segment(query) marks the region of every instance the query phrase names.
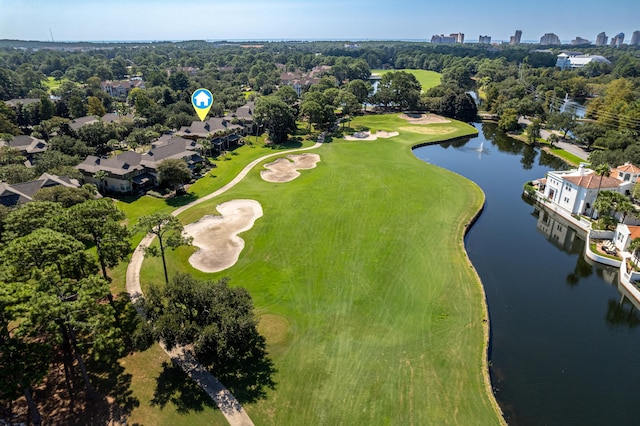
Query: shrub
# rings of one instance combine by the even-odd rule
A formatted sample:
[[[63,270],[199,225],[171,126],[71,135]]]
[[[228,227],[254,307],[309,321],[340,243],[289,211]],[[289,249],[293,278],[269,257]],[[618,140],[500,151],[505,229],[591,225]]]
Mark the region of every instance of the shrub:
[[[157,191],[153,190],[148,190],[145,194],[156,198],[164,198],[162,194]]]

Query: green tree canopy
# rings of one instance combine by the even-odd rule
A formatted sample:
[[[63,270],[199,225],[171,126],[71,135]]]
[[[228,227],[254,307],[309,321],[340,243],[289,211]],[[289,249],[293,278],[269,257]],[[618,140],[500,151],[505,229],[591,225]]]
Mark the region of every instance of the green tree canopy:
[[[146,295],[144,307],[157,339],[163,342],[170,348],[180,345],[193,345],[197,359],[208,368],[241,400],[254,401],[265,396],[266,389],[275,387],[272,375],[276,372],[271,360],[267,357],[265,339],[258,333],[257,323],[250,294],[241,287],[230,288],[226,278],[216,282],[198,280],[186,274],[177,274],[172,281],[162,288],[153,285]]]
[[[285,142],[290,134],[294,133],[296,129],[295,116],[290,106],[276,96],[266,96],[259,98],[256,102],[256,106],[254,112],[254,118],[259,126],[264,126],[267,131],[272,142],[277,143]]]

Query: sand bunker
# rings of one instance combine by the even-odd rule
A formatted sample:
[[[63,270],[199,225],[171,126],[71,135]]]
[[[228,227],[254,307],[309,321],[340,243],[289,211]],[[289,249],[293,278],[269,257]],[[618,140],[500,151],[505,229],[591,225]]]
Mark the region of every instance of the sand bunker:
[[[320,157],[318,154],[314,154],[304,153],[306,154],[289,155],[285,158],[279,158],[275,161],[264,165],[267,170],[261,171],[261,176],[265,181],[277,183],[292,181],[301,174],[296,170],[312,169],[316,167],[316,163],[320,161]]]
[[[363,132],[357,132],[352,135],[348,135],[344,136],[344,139],[352,141],[355,140],[375,140],[379,138],[389,138],[400,135],[398,132],[389,132],[381,130],[373,134],[369,131]]]
[[[399,128],[399,130],[407,132],[429,135],[442,135],[453,132],[457,130],[454,126],[431,126],[427,127],[423,126],[403,126]]]
[[[412,114],[414,113],[404,114],[404,113],[399,115],[400,118],[406,120],[412,124],[423,124],[444,123],[448,123],[451,121],[448,119],[434,114],[426,113],[422,114],[420,113]]]
[[[218,205],[217,209],[221,216],[211,215],[205,216],[195,223],[188,224],[184,228],[187,235],[193,237],[193,245],[200,249],[189,258],[190,264],[198,270],[209,273],[221,271],[235,265],[244,246],[244,240],[237,235],[242,232],[251,229],[255,221],[263,215],[261,204],[254,200],[233,200]]]

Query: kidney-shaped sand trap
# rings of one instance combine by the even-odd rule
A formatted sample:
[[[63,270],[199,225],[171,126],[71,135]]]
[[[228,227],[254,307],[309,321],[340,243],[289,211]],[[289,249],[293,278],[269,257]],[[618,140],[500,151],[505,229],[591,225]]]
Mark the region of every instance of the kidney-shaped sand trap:
[[[217,209],[221,216],[211,215],[205,216],[195,223],[188,224],[184,228],[187,235],[193,237],[193,245],[200,249],[189,258],[190,265],[199,270],[208,273],[221,271],[235,265],[244,246],[244,240],[237,235],[242,232],[251,229],[255,221],[264,214],[260,203],[254,200],[233,200],[218,205]]]
[[[275,161],[264,165],[267,170],[261,171],[261,176],[265,181],[278,183],[291,181],[298,177],[301,174],[296,170],[309,169],[315,168],[318,161],[320,161],[320,156],[317,154],[304,153],[306,154],[288,155],[287,158],[279,158]]]

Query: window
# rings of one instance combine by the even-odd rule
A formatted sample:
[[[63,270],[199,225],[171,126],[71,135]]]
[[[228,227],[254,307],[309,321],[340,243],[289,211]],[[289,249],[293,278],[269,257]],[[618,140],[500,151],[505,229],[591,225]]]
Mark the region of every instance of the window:
[[[562,200],[566,203],[570,203],[568,202],[570,201],[568,197],[564,197],[564,200]]]

